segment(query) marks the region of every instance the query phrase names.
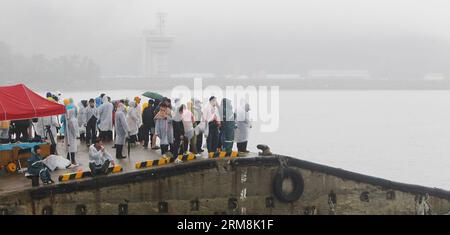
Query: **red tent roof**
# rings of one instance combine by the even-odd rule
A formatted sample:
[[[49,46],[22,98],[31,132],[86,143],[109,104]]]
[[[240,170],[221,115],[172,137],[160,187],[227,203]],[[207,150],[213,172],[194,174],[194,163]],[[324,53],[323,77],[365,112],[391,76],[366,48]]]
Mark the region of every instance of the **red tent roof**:
[[[17,85],[0,87],[0,121],[5,120],[16,120],[27,119],[63,114],[66,112],[65,106],[56,103],[48,100],[45,98],[37,94],[22,84]]]

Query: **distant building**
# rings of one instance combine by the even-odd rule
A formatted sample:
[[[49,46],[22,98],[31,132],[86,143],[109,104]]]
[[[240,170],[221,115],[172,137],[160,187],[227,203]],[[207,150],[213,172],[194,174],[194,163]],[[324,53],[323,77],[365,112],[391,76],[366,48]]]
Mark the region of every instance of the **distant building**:
[[[157,29],[144,31],[144,45],[143,68],[143,73],[144,77],[169,77],[169,61],[168,54],[173,41],[173,38],[166,34],[166,18],[167,14],[163,13],[158,13],[157,16],[158,26],[157,24]]]

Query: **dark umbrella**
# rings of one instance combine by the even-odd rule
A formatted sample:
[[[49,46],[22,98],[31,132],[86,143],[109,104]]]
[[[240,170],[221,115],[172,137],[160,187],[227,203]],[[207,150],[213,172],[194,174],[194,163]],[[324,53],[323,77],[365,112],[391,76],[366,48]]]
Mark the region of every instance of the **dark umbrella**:
[[[142,95],[144,96],[155,100],[161,100],[165,97],[159,94],[160,93],[152,92],[146,92]]]

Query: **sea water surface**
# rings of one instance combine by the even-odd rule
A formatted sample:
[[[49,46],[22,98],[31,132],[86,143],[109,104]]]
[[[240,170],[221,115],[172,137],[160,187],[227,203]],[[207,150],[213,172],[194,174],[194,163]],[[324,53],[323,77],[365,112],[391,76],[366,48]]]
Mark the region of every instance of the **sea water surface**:
[[[269,145],[274,153],[284,154],[297,158],[400,182],[450,189],[450,91],[326,91],[310,90],[306,91],[280,90],[280,126],[275,132],[263,133],[259,131],[259,122],[255,119],[251,133],[249,143],[249,149],[257,152],[256,145],[262,143]],[[112,99],[131,98],[144,92],[140,90],[113,90],[105,91]],[[64,92],[62,89],[63,97],[72,97],[77,101],[98,96],[101,91],[91,92]],[[170,91],[160,91],[165,95],[170,95]]]

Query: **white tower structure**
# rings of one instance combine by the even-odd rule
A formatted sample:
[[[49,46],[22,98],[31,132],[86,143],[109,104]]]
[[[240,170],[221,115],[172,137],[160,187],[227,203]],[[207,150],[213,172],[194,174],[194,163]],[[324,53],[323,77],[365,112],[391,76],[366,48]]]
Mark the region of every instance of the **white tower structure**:
[[[171,45],[174,39],[166,34],[166,21],[167,13],[157,13],[157,22],[156,29],[152,30],[148,30],[144,31],[144,49],[143,68],[143,72],[145,77],[169,77],[169,66],[168,55]]]

